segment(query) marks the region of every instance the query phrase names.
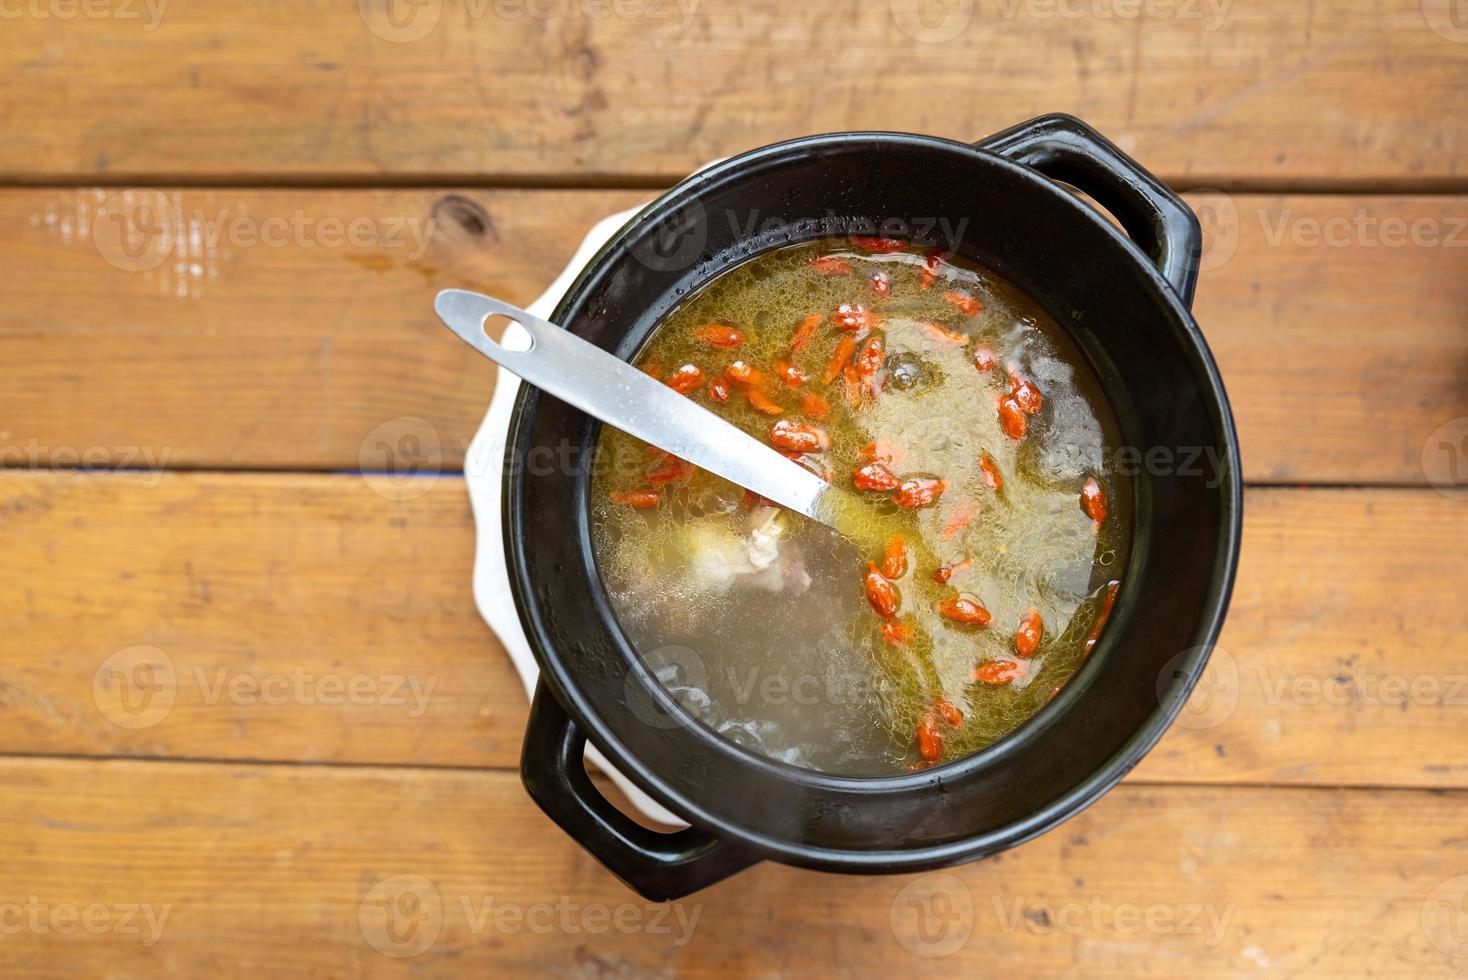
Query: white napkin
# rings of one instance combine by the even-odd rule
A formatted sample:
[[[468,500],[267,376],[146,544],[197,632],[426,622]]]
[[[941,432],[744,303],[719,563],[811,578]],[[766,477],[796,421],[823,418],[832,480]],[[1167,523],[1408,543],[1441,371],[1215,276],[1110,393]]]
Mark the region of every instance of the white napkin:
[[[533,696],[539,671],[525,635],[511,593],[503,540],[501,471],[512,408],[521,383],[517,376],[497,367],[497,380],[486,416],[469,447],[465,463],[465,476],[477,530],[473,591],[478,610],[504,646],[522,680],[528,696]],[[525,309],[547,319],[572,282],[598,249],[641,208],[635,208],[605,217],[591,229],[568,264],[541,296]],[[678,829],[688,824],[648,796],[608,763],[594,745],[586,744],[585,759],[610,777],[636,808],[652,820]],[[512,348],[525,349],[530,338],[517,323],[508,326],[502,343]]]

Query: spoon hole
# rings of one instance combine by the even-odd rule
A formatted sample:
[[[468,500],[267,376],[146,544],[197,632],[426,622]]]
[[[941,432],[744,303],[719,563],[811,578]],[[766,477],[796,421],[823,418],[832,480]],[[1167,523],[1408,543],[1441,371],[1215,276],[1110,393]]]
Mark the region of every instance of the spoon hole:
[[[534,338],[526,328],[513,318],[503,314],[494,313],[487,316],[482,325],[483,331],[488,338],[507,350],[517,352],[527,352],[534,348]]]

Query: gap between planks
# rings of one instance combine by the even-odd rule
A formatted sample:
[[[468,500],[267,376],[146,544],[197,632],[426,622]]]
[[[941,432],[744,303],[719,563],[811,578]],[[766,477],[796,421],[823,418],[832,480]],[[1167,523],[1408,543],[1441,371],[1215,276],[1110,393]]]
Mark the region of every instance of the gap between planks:
[[[171,765],[302,770],[338,770],[383,773],[452,773],[498,775],[518,772],[518,766],[478,766],[426,763],[407,765],[385,763],[179,756],[88,755],[77,753],[43,753],[0,751],[0,761],[21,760],[42,763],[101,765]],[[1360,793],[1394,792],[1401,793],[1428,793],[1440,795],[1468,795],[1468,787],[1434,787],[1365,783],[1237,781],[1200,783],[1169,779],[1153,779],[1131,773],[1116,785],[1144,786],[1150,788],[1190,790],[1294,790],[1314,792],[1329,791]],[[612,788],[601,771],[590,769],[591,778],[604,790]]]
[[[36,174],[0,174],[0,189],[55,190],[98,188],[220,190],[330,191],[385,190],[478,190],[483,191],[538,190],[592,191],[627,190],[663,191],[688,178],[693,173],[643,174],[578,174],[570,173],[527,175],[470,173],[452,174],[405,173],[368,175],[333,173],[309,175],[239,173],[220,176],[180,173]],[[1323,196],[1363,196],[1468,195],[1468,176],[1349,178],[1221,178],[1207,181],[1159,173],[1157,177],[1178,194],[1213,191],[1235,194]]]
[[[59,465],[23,467],[0,464],[0,473],[33,473],[52,472],[65,473],[154,475],[160,473],[185,473],[203,476],[256,475],[361,477],[377,471],[348,470],[326,466],[320,468],[253,466],[247,464],[225,467],[211,466],[167,465],[160,468],[138,467],[97,467],[85,468]],[[1430,484],[1401,481],[1353,482],[1247,479],[1243,483],[1244,488],[1305,491],[1312,490],[1370,490],[1415,491],[1432,489]],[[464,480],[464,470],[456,467],[443,469],[423,478]]]

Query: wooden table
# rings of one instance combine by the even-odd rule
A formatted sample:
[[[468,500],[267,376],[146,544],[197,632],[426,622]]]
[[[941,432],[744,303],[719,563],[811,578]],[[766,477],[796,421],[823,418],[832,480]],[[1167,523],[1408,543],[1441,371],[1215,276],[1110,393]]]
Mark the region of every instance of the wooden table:
[[[6,282],[0,310],[0,750],[0,957],[9,976],[474,975],[547,971],[560,976],[877,974],[1454,975],[1468,974],[1468,469],[1454,454],[1468,445],[1468,28],[1444,0],[1308,3],[957,2],[920,13],[912,3],[576,2],[320,0],[312,3],[29,0],[6,5],[0,30],[0,262]],[[1249,487],[1242,567],[1207,693],[1123,784],[1081,816],[1013,852],[939,876],[856,879],[762,865],[664,912],[636,899],[538,813],[514,772],[527,709],[517,679],[470,601],[472,526],[460,469],[489,392],[490,371],[436,325],[428,301],[436,287],[461,284],[526,302],[545,285],[595,218],[642,200],[707,159],[801,133],[891,127],[970,139],[1053,109],[1081,114],[1182,191],[1205,216],[1210,238],[1196,308],[1235,402]],[[431,473],[408,499],[389,499],[356,471],[380,467],[384,440]]]

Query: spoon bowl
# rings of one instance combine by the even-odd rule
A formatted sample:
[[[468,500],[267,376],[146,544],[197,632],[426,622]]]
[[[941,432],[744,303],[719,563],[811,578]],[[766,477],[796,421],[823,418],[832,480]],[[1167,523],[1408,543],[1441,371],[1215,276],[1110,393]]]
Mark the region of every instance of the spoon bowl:
[[[789,509],[845,533],[856,523],[850,520],[852,497],[688,398],[599,347],[524,310],[487,295],[460,289],[444,289],[436,296],[435,309],[442,321],[473,349],[534,386],[612,426]],[[529,350],[512,350],[492,340],[483,329],[487,318],[500,315],[520,324],[531,338]]]

